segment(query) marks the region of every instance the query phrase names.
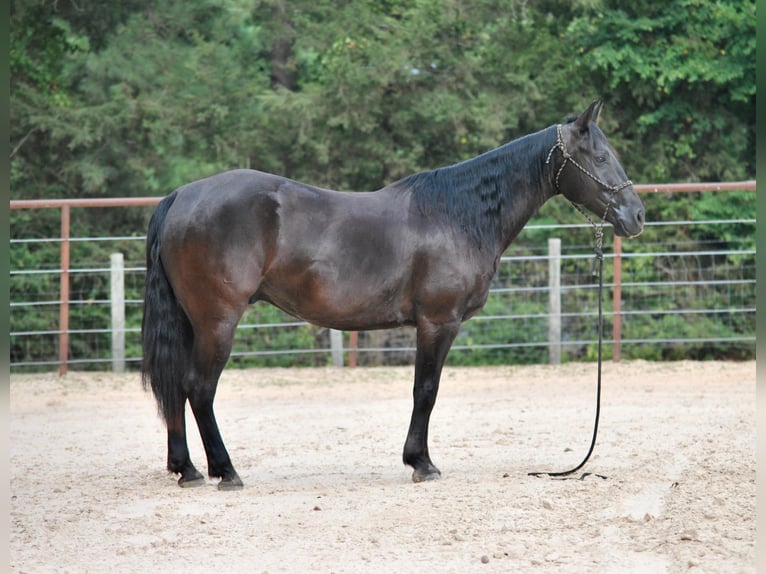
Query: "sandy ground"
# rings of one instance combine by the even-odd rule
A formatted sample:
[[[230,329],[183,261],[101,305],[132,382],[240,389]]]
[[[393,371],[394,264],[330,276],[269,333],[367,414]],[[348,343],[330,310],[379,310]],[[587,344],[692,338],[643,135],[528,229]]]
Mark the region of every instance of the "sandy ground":
[[[581,481],[529,477],[529,470],[563,470],[579,462],[589,445],[595,394],[595,365],[446,369],[431,426],[431,455],[444,474],[441,480],[413,485],[400,457],[410,413],[411,368],[228,370],[223,374],[216,405],[219,424],[245,488],[237,492],[219,492],[212,481],[200,488],[180,489],[165,469],[165,433],[151,396],[142,392],[137,374],[13,375],[10,390],[10,572],[134,573],[160,572],[608,572],[755,572],[756,438],[755,363],[629,363],[605,365],[601,428],[596,450]],[[197,467],[207,468],[196,429],[192,427],[190,447]]]

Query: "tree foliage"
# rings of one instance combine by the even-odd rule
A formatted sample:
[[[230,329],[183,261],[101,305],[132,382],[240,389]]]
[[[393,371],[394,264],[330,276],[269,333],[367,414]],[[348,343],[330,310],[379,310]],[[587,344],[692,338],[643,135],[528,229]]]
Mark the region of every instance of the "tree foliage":
[[[569,27],[570,36],[578,38],[579,65],[592,73],[594,80],[608,87],[611,101],[615,101],[622,134],[642,176],[653,181],[680,180],[730,180],[748,177],[754,173],[755,121],[755,1],[730,2],[694,0],[676,0],[672,2],[606,2],[602,10],[577,18]]]
[[[12,190],[14,197],[127,196],[165,193],[185,182],[227,168],[249,166],[343,189],[373,189],[414,171],[460,160],[553,123],[598,95],[608,99],[607,131],[622,151],[632,177],[638,181],[736,179],[754,175],[755,1],[647,0],[628,4],[611,1],[493,1],[404,0],[349,2],[291,0],[173,0],[160,4],[136,0],[120,2],[96,2],[85,11],[74,2],[11,2]]]

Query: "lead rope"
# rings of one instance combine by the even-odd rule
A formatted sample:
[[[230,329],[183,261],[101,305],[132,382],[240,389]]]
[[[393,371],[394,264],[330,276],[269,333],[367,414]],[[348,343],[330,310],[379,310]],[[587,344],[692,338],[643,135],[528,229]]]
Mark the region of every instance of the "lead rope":
[[[595,417],[592,437],[589,449],[583,460],[576,466],[568,470],[556,472],[546,471],[528,472],[529,476],[541,476],[546,475],[553,478],[564,477],[573,474],[585,466],[594,451],[599,426],[602,383],[603,326],[603,228],[609,208],[616,193],[633,183],[629,180],[617,186],[610,186],[582,166],[569,154],[563,141],[561,130],[561,125],[557,125],[557,141],[548,153],[546,164],[550,162],[554,149],[560,149],[564,160],[556,175],[555,184],[559,191],[559,178],[566,164],[570,162],[595,181],[612,192],[610,199],[606,206],[604,213],[599,223],[594,222],[581,206],[571,201],[570,202],[586,219],[593,226],[595,239],[595,257],[592,270],[592,276],[598,274],[598,319],[597,323],[598,335],[597,386]],[[583,473],[579,479],[582,480],[591,473]],[[608,477],[596,474],[603,479]]]
[[[603,255],[602,247],[603,243],[603,226],[595,226],[596,246],[596,256],[594,262],[593,274],[595,274],[597,263],[599,280],[598,291],[598,348],[596,404],[594,426],[590,446],[583,460],[576,466],[568,470],[555,472],[546,471],[528,472],[529,476],[538,476],[546,475],[553,478],[560,477],[565,477],[574,473],[583,468],[593,453],[596,443],[599,424],[602,383],[602,358],[603,336]],[[583,479],[591,473],[583,473],[579,480]],[[602,479],[608,478],[597,474]]]

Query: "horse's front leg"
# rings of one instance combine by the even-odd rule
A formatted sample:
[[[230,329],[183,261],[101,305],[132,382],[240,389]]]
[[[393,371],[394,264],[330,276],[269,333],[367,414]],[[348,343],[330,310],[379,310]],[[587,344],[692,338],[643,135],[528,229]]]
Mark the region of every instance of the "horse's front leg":
[[[413,391],[413,409],[408,433],[403,452],[403,461],[414,469],[412,477],[413,482],[439,479],[442,472],[431,462],[428,446],[428,429],[430,417],[437,395],[442,368],[448,352],[459,330],[459,323],[435,324],[428,322],[420,322],[417,331],[417,348],[415,366],[415,377]]]

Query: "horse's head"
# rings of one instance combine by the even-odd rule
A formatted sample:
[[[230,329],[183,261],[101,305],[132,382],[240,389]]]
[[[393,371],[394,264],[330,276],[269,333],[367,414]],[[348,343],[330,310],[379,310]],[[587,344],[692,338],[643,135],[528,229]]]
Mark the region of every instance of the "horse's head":
[[[612,224],[617,235],[625,237],[634,237],[642,233],[644,222],[644,207],[618,159],[614,150],[597,124],[603,101],[597,99],[581,115],[572,121],[557,126],[557,143],[551,151],[560,150],[562,158],[560,163],[556,162],[557,168],[555,177],[558,190],[575,205],[587,209],[599,218]]]

